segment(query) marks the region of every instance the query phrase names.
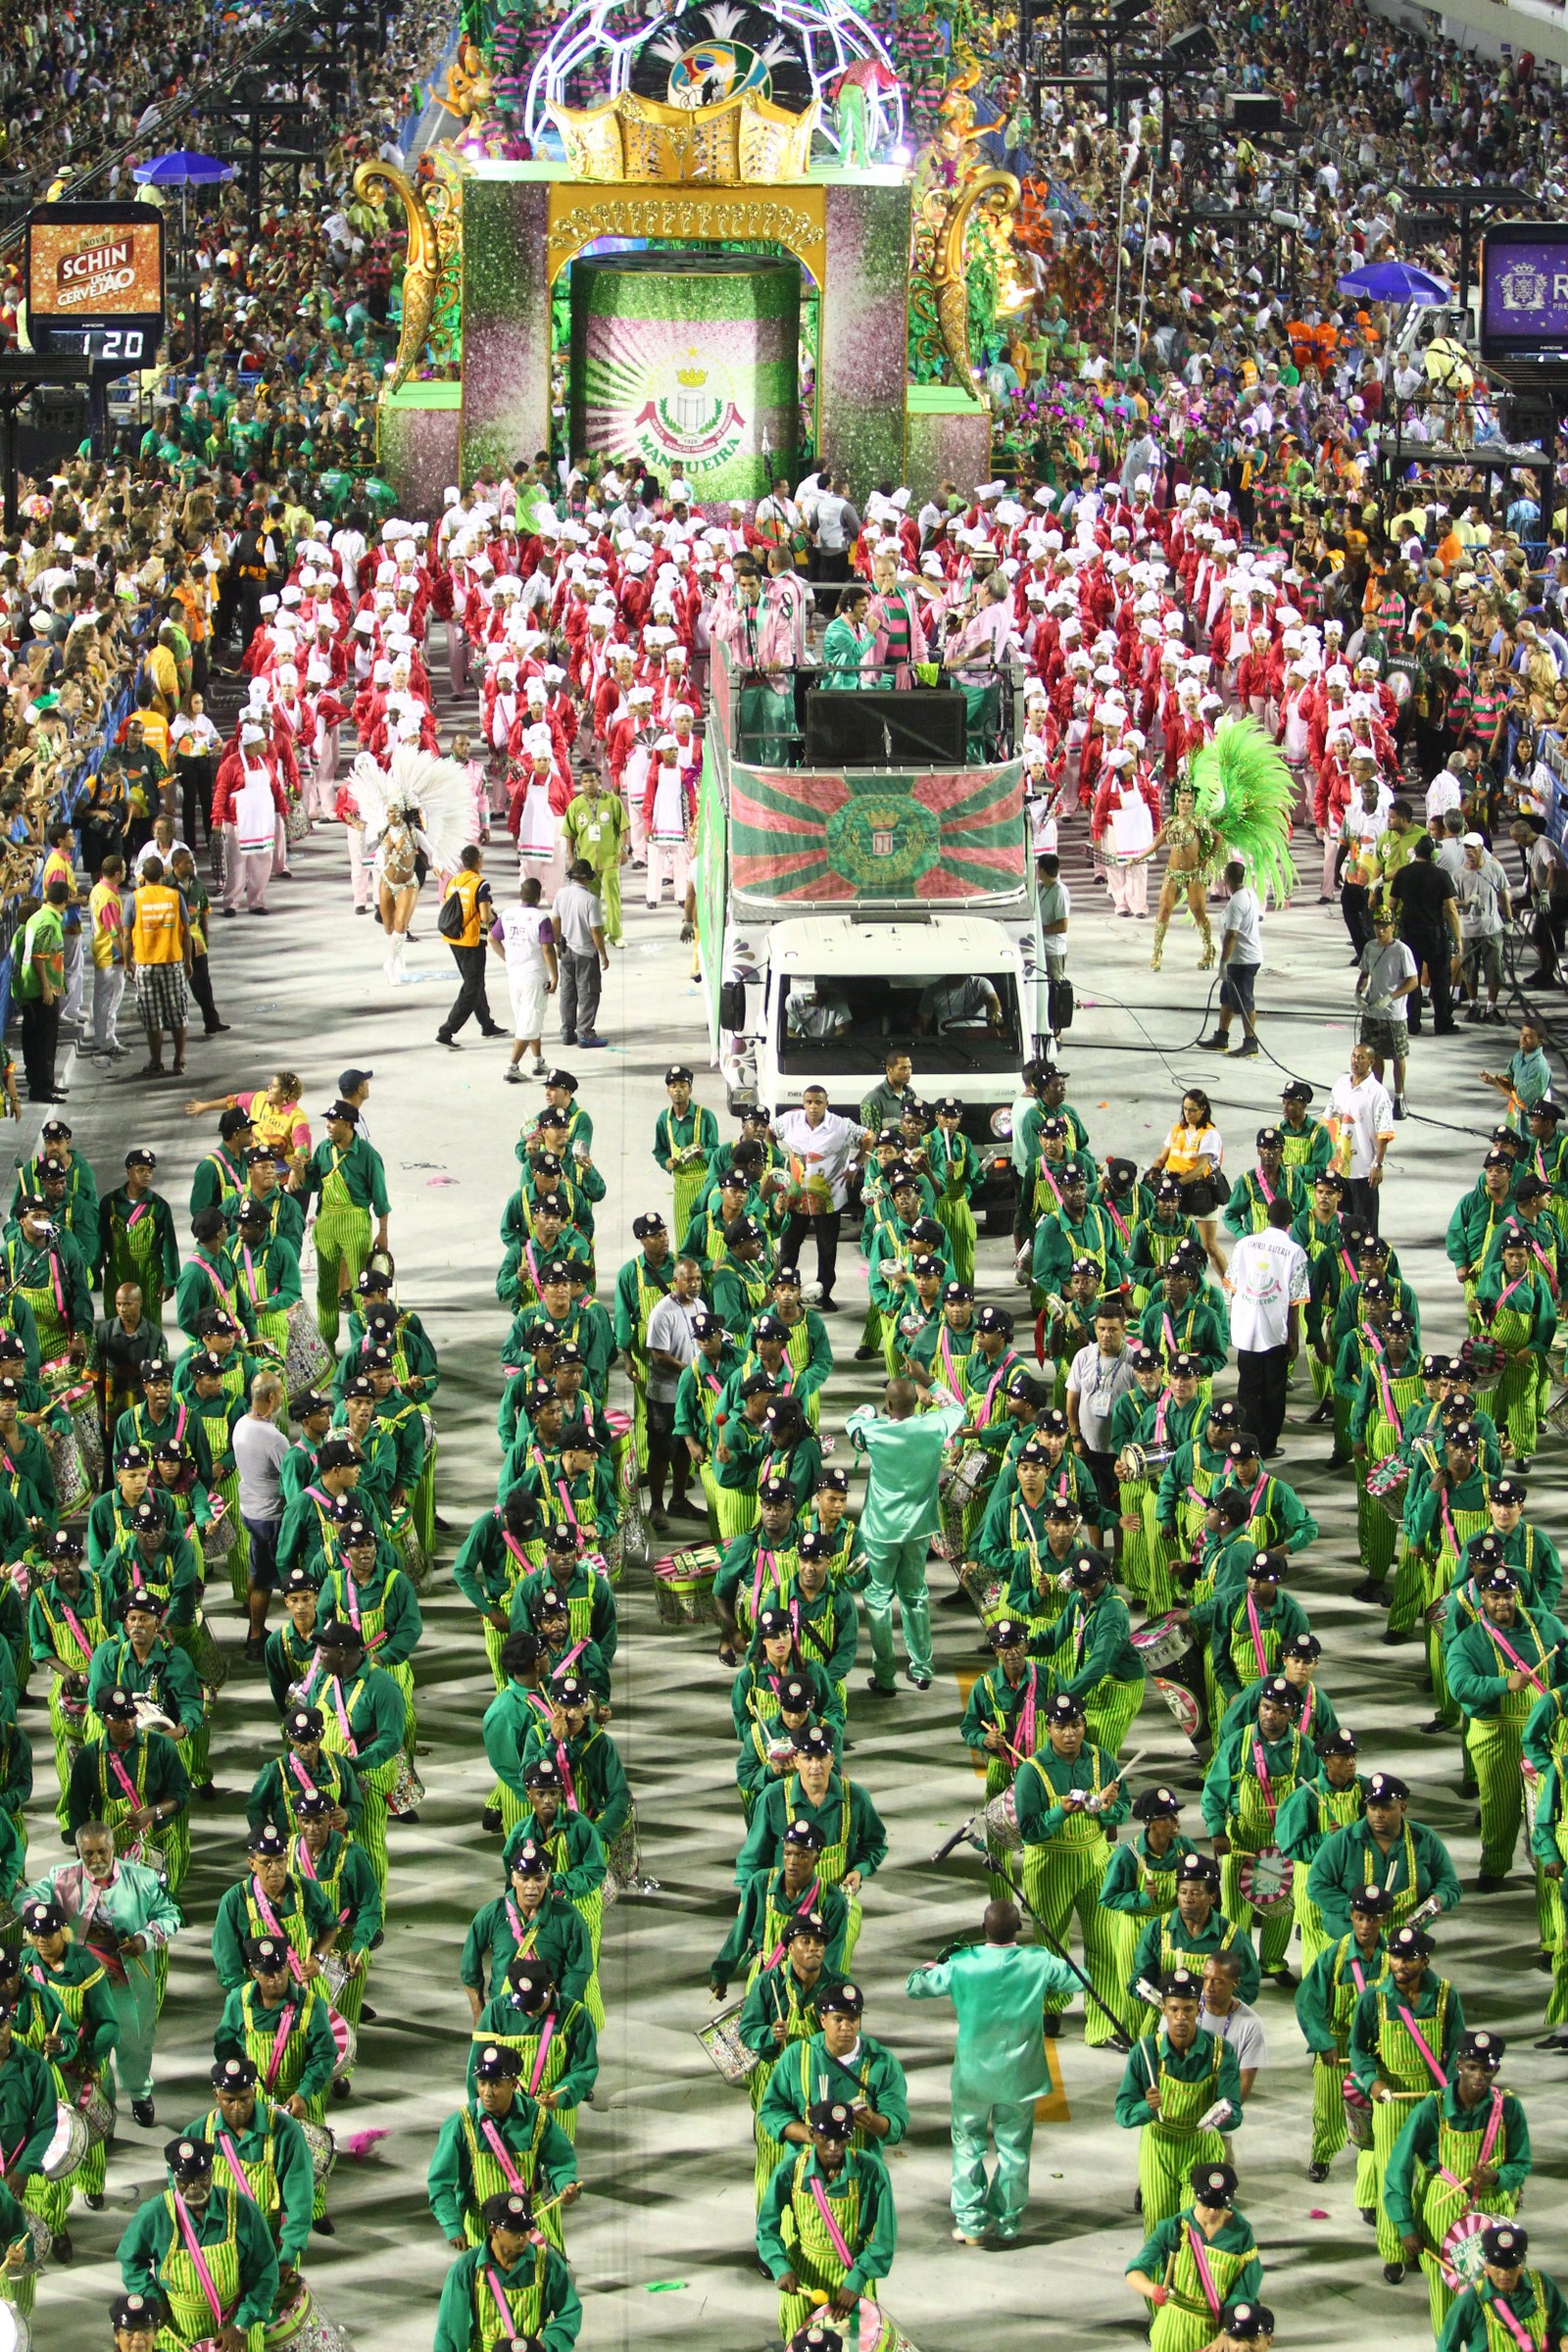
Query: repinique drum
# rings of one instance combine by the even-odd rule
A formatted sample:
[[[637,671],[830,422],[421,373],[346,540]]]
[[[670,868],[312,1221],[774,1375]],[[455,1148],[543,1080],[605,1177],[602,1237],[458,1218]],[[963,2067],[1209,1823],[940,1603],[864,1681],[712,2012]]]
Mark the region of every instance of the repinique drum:
[[[74,2103],[85,2124],[90,2146],[96,2146],[106,2140],[114,2127],[116,2110],[101,2082],[92,2078],[86,2078]]]
[[[1191,1653],[1194,1645],[1188,1627],[1172,1614],[1151,1622],[1132,1634],[1131,1641],[1149,1674],[1156,1674],[1177,1665]]]
[[[1373,2105],[1350,2075],[1346,2075],[1342,2086],[1342,2091],[1348,2143],[1357,2149],[1371,2148],[1373,2142]]]
[[[1294,1886],[1294,1865],[1278,1847],[1268,1847],[1253,1855],[1243,1855],[1239,1861],[1238,1884],[1242,1896],[1256,1910],[1269,1913],[1291,1899]]]
[[[1173,1449],[1158,1449],[1129,1443],[1123,1446],[1119,1465],[1121,1473],[1129,1483],[1158,1472],[1173,1458]]]
[[[303,2118],[299,2127],[309,2146],[315,2179],[319,2181],[325,2179],[334,2165],[336,2152],[334,2135],[328,2128]]]
[[[51,2181],[64,2180],[76,2170],[86,2157],[91,2145],[86,2118],[78,2108],[62,2103],[57,2108],[56,2128],[40,2167],[44,2177]]]
[[[1021,1849],[1023,1840],[1017,1822],[1014,1790],[1010,1786],[989,1800],[983,1810],[982,1819],[988,1842],[991,1846],[1005,1850]]]
[[[721,1554],[717,1546],[706,1545],[667,1555],[655,1564],[653,1574],[659,1618],[662,1625],[676,1627],[711,1622],[717,1617],[713,1599],[713,1585]]]
[[[737,2024],[744,2002],[737,2001],[721,2012],[703,2028],[696,2030],[696,2036],[710,2060],[725,2081],[733,2086],[744,2086],[760,2062],[760,2056],[739,2038]]]

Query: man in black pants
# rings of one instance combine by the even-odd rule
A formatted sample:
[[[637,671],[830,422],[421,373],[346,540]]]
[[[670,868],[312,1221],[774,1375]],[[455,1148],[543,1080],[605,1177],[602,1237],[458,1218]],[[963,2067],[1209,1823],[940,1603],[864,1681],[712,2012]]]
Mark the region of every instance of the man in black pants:
[[[1415,845],[1411,859],[1394,876],[1389,892],[1396,910],[1400,937],[1411,953],[1430,989],[1435,1034],[1444,1035],[1454,1033],[1451,997],[1452,960],[1460,952],[1460,926],[1456,893],[1451,875],[1436,861],[1436,847],[1430,835],[1424,835]],[[1408,1000],[1408,1024],[1411,1035],[1421,1034],[1422,993],[1420,987]]]
[[[459,867],[451,878],[438,921],[452,951],[462,980],[459,993],[448,1015],[436,1034],[438,1042],[453,1050],[460,1050],[456,1034],[474,1016],[484,1037],[499,1037],[505,1032],[493,1019],[486,989],[486,935],[492,911],[490,887],[482,876],[482,852],[471,843],[462,850]]]
[[[790,1195],[790,1210],[780,1249],[780,1263],[799,1265],[806,1235],[815,1236],[818,1287],[817,1311],[830,1312],[837,1306],[833,1295],[841,1221],[848,1195],[850,1175],[858,1167],[868,1138],[859,1123],[829,1112],[826,1088],[814,1085],[805,1089],[801,1110],[784,1113],[773,1122],[776,1141],[790,1155],[795,1180]]]
[[[1308,1297],[1309,1271],[1305,1250],[1292,1237],[1292,1205],[1282,1192],[1270,1203],[1267,1225],[1259,1232],[1243,1236],[1232,1254],[1227,1278],[1232,1294],[1232,1334],[1238,1357],[1238,1406],[1242,1423],[1255,1434],[1263,1460],[1275,1458],[1285,1418],[1289,1368],[1299,1348],[1301,1311]]]

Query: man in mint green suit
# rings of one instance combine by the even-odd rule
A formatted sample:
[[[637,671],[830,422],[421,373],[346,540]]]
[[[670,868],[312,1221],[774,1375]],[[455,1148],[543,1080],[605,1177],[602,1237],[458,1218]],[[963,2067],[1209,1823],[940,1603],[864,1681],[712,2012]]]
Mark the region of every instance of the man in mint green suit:
[[[896,1695],[892,1610],[895,1593],[900,1601],[909,1682],[920,1690],[929,1689],[933,1675],[926,1565],[931,1537],[940,1527],[938,1481],[946,1444],[965,1422],[966,1409],[957,1403],[921,1412],[919,1393],[912,1381],[897,1378],[885,1388],[885,1414],[866,1404],[850,1414],[846,1426],[853,1449],[867,1456],[870,1479],[858,1525],[869,1574],[862,1595],[872,1650],[872,1672],[867,1688],[876,1696]]]
[[[1042,2030],[1043,2005],[1049,1995],[1073,1996],[1080,1982],[1064,1961],[1042,1947],[1018,1945],[1019,1912],[1009,1899],[990,1902],[984,1916],[984,1943],[957,1949],[951,1958],[911,1972],[905,1987],[909,1998],[952,1997],[957,2014],[957,2041],[953,2064],[951,2102],[953,2237],[974,2245],[988,2232],[996,2243],[1016,2238],[1027,2203],[1036,2100],[1053,2090]],[[995,2145],[995,2172],[988,2181],[986,2159]]]

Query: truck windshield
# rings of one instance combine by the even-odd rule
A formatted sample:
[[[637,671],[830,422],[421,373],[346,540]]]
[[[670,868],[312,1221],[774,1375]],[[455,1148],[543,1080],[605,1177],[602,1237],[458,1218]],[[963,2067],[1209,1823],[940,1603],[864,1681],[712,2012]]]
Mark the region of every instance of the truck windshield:
[[[777,1055],[780,1073],[836,1076],[880,1070],[888,1039],[898,1037],[930,1040],[920,1057],[926,1064],[960,1072],[1016,1070],[1023,1055],[1014,975],[1004,971],[988,975],[834,975],[822,979],[795,978],[786,981],[778,1012]]]

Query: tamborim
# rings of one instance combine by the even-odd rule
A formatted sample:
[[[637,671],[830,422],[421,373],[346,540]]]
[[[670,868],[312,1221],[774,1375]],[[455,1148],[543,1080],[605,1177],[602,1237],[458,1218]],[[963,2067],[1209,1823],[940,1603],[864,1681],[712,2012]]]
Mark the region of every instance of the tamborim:
[[[56,2128],[40,2167],[44,2178],[52,2181],[64,2180],[76,2171],[87,2155],[91,2144],[86,2118],[76,2107],[62,2104],[57,2107]]]
[[[1367,1495],[1391,1507],[1401,1494],[1409,1479],[1409,1465],[1395,1455],[1391,1455],[1373,1465],[1367,1472],[1365,1486]]]
[[[1253,1855],[1243,1855],[1239,1862],[1238,1883],[1242,1897],[1255,1909],[1264,1912],[1271,1911],[1291,1899],[1294,1886],[1294,1865],[1278,1847],[1268,1847]]]
[[[696,2032],[696,2036],[711,2063],[727,2082],[737,2087],[745,2084],[760,2062],[759,2054],[740,2039],[737,2029],[739,2016],[744,2003],[737,2001]]]
[[[1014,1788],[1008,1787],[987,1802],[981,1816],[988,1843],[1003,1850],[1015,1850],[1021,1848],[1023,1840],[1017,1822]]]

